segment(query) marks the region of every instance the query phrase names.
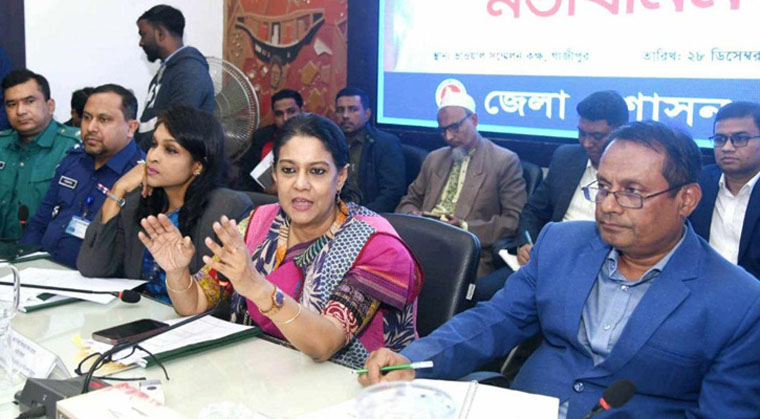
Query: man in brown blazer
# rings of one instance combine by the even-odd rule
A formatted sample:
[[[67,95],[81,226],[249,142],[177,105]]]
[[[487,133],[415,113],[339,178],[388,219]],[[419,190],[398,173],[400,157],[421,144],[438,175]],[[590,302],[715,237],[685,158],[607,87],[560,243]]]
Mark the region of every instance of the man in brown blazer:
[[[478,270],[478,277],[493,271],[490,247],[498,237],[515,234],[521,210],[527,199],[520,161],[516,154],[495,144],[478,133],[477,128],[478,119],[474,101],[467,93],[449,92],[442,99],[438,113],[438,123],[441,134],[449,146],[431,152],[424,161],[419,175],[411,185],[397,208],[396,212],[437,217],[443,221],[471,232],[477,236],[481,244],[481,258]]]

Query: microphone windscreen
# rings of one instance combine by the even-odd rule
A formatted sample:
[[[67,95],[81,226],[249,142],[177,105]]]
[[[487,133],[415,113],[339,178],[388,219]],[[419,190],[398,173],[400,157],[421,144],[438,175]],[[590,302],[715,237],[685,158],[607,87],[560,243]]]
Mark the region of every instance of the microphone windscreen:
[[[140,301],[141,297],[140,293],[136,291],[132,290],[123,290],[119,295],[120,299],[125,302],[128,303],[136,303]]]
[[[636,391],[636,388],[633,382],[627,379],[620,379],[612,384],[604,391],[603,396],[604,401],[612,408],[619,408],[629,401]]]
[[[29,217],[29,210],[28,206],[22,204],[22,205],[19,206],[18,215],[18,219],[23,222],[27,221]]]

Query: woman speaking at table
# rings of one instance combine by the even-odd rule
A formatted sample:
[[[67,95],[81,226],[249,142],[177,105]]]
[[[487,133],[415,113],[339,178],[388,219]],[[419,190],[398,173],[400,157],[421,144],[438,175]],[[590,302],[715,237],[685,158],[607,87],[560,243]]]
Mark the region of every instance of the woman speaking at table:
[[[186,315],[204,312],[222,298],[231,298],[229,315],[232,322],[258,325],[267,333],[286,339],[297,348],[316,360],[330,359],[352,366],[361,366],[370,351],[383,346],[399,351],[415,338],[416,299],[422,284],[422,272],[403,242],[385,219],[361,206],[344,201],[349,155],[344,135],[334,123],[318,115],[306,114],[289,120],[283,128],[283,134],[274,146],[274,173],[279,204],[259,206],[250,218],[239,223],[222,216],[213,226],[219,242],[206,238],[205,243],[213,252],[213,257],[204,257],[206,265],[193,276],[189,266],[197,247],[163,216],[150,217],[142,222],[145,232],[140,238],[166,273],[167,290],[177,312]],[[231,282],[221,297],[215,277],[221,273]]]
[[[212,254],[203,244],[204,238],[214,234],[210,226],[223,215],[241,220],[249,215],[253,205],[247,195],[221,187],[225,167],[223,146],[224,142],[222,128],[212,115],[190,107],[178,106],[169,109],[159,117],[152,144],[147,154],[145,163],[137,165],[118,180],[111,190],[100,188],[108,197],[87,230],[77,261],[77,267],[83,275],[101,277],[123,277],[148,280],[144,289],[148,294],[170,304],[165,284],[165,272],[138,238],[140,220],[160,214],[167,223],[178,227],[179,231],[203,251],[188,260],[188,267],[195,272],[203,266],[202,256]]]

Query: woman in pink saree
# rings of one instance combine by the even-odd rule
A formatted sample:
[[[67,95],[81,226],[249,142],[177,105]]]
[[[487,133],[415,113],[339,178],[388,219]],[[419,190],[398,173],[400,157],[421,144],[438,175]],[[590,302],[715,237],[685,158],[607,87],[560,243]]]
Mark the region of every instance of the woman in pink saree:
[[[416,300],[422,285],[422,272],[407,247],[385,219],[361,206],[343,200],[349,167],[348,148],[342,132],[334,123],[318,115],[306,114],[289,120],[283,128],[283,134],[274,146],[274,172],[279,204],[260,206],[240,225],[224,216],[212,226],[218,239],[206,238],[205,242],[215,256],[204,258],[205,266],[193,275],[186,268],[195,250],[190,240],[182,236],[164,216],[151,217],[143,221],[140,238],[166,273],[167,290],[176,311],[183,315],[200,313],[214,306],[221,299],[230,299],[229,319],[234,322],[257,325],[269,334],[286,339],[294,346],[316,360],[332,360],[351,366],[361,367],[369,352],[381,347],[399,351],[416,338]],[[230,283],[221,291],[217,279],[221,273]]]

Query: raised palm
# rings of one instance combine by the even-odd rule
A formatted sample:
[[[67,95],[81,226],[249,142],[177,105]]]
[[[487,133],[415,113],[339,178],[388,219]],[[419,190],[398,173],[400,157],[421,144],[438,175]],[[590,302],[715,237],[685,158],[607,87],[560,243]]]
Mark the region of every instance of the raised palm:
[[[147,233],[147,235],[141,232],[138,236],[151,254],[158,265],[166,272],[170,272],[180,270],[187,268],[194,254],[195,249],[189,237],[182,237],[181,233],[171,222],[165,215],[161,214],[157,217],[149,217],[141,221],[141,224]]]

